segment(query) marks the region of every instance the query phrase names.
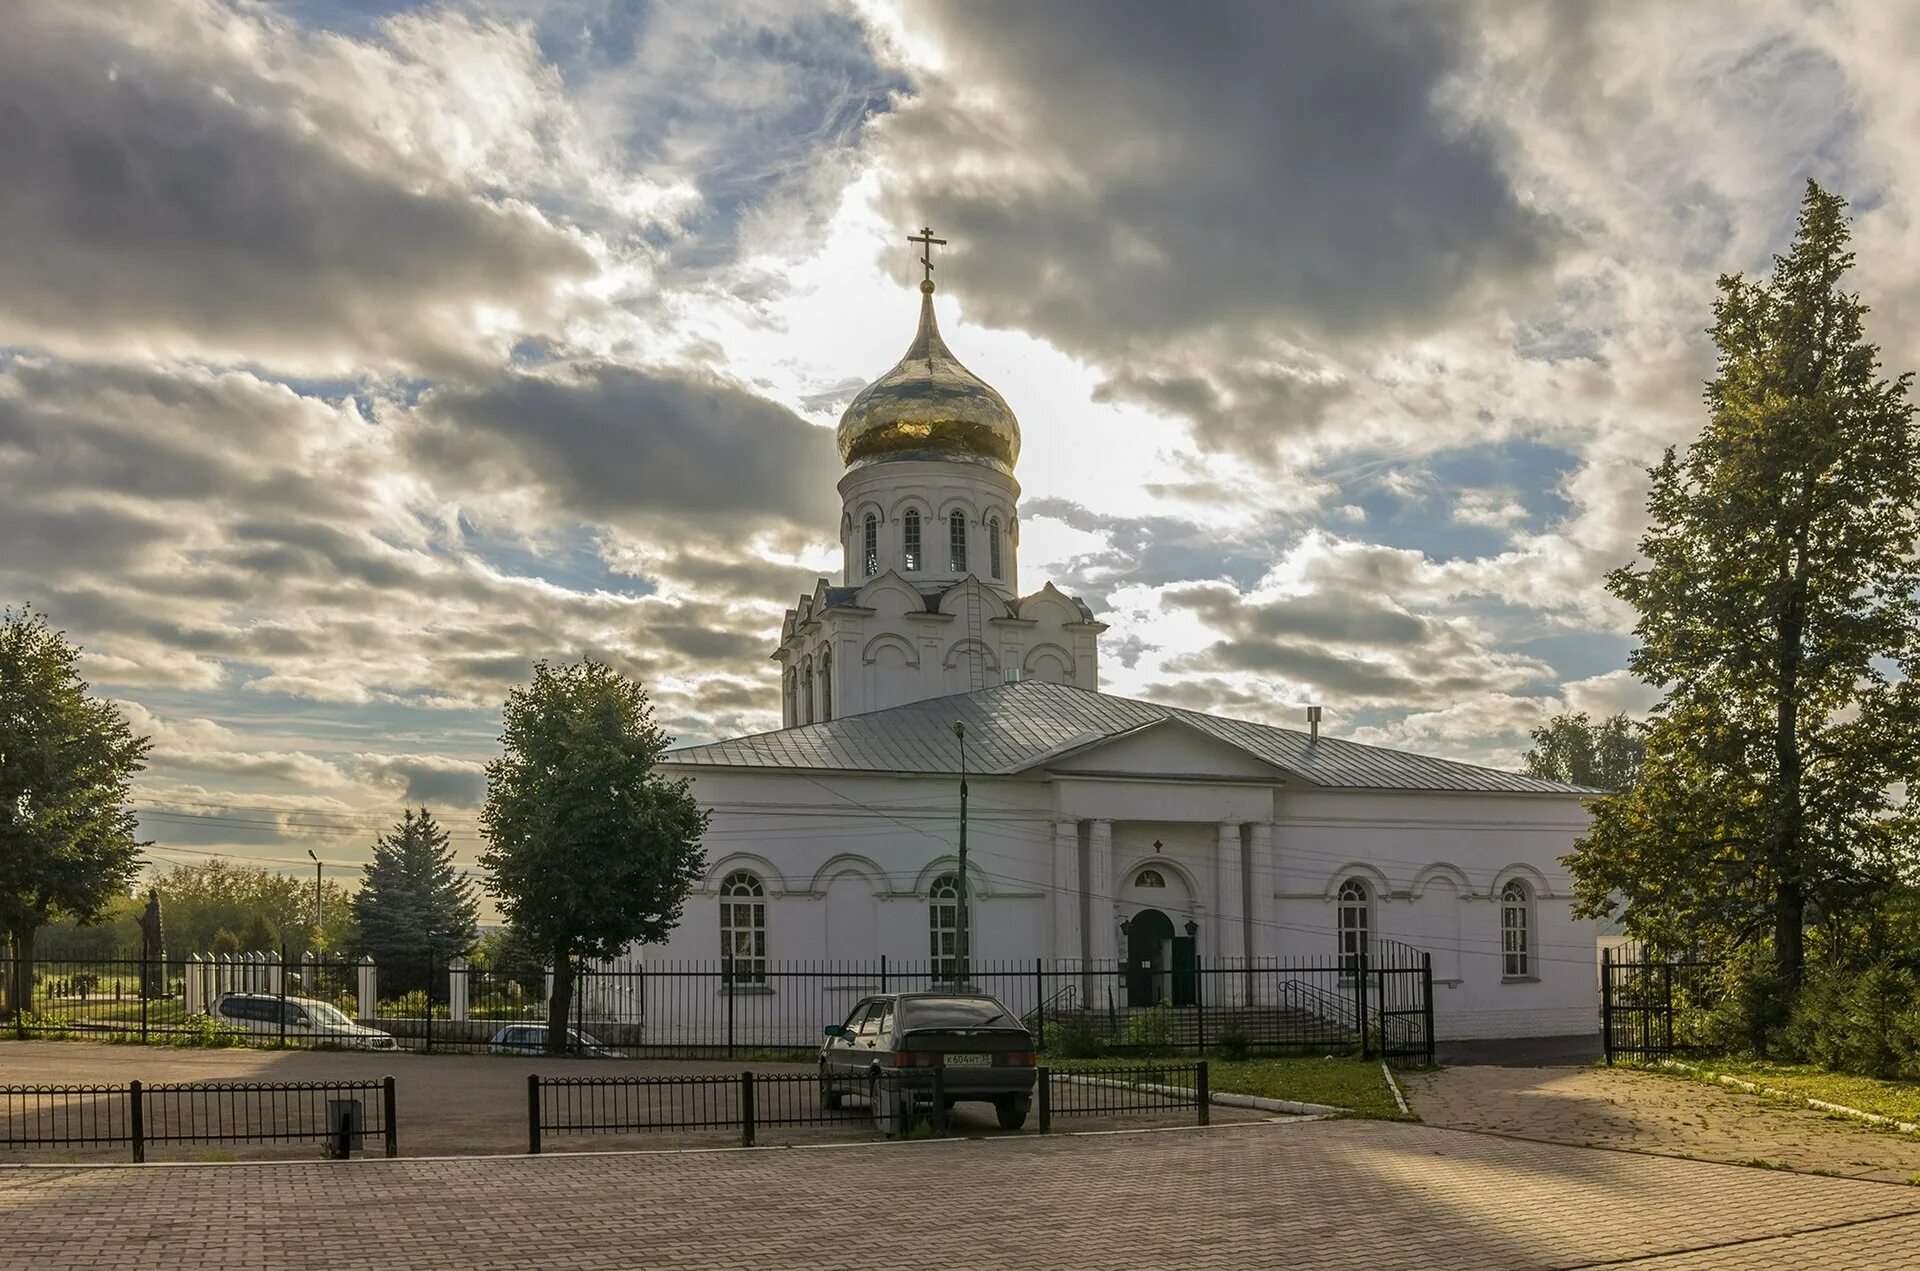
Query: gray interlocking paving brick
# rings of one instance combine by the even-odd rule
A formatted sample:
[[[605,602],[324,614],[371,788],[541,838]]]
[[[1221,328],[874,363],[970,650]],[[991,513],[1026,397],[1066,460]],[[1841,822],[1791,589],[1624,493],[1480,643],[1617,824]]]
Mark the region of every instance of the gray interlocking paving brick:
[[[1873,1264],[1869,1234],[1884,1226],[1895,1244],[1913,1244],[1920,1190],[1519,1141],[1407,1125],[1325,1121],[1193,1131],[739,1152],[93,1170],[71,1169],[0,1172],[0,1266],[139,1265],[158,1271],[227,1265],[344,1268],[413,1264],[457,1268],[548,1266],[901,1266],[1576,1267],[1650,1256],[1674,1267],[1744,1266],[1818,1247],[1823,1271]],[[874,1240],[850,1263],[847,1241],[863,1232]]]

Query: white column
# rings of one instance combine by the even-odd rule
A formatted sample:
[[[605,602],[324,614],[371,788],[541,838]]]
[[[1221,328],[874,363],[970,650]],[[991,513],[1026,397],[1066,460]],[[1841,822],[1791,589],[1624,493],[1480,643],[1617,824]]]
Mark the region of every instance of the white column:
[[[1115,900],[1112,824],[1110,820],[1093,820],[1090,824],[1088,874],[1086,889],[1088,893],[1089,955],[1105,969],[1118,957]]]
[[[186,1014],[190,1016],[204,1013],[207,1008],[207,988],[203,971],[204,964],[199,954],[189,954],[185,967],[184,998],[183,1007]]]
[[[1252,824],[1249,846],[1250,861],[1247,918],[1250,929],[1250,948],[1255,957],[1278,957],[1282,949],[1281,933],[1277,927],[1275,896],[1278,869],[1275,827],[1270,823],[1256,822]]]
[[[358,1016],[363,1021],[374,1020],[378,1014],[378,996],[377,969],[370,955],[363,955],[357,969],[357,995]]]
[[[1062,819],[1055,822],[1053,841],[1053,909],[1054,923],[1052,952],[1055,959],[1078,961],[1084,956],[1080,920],[1081,885],[1077,820]]]
[[[469,982],[468,961],[463,957],[454,957],[449,964],[449,1018],[455,1022],[464,1022],[468,1019],[469,995]]]
[[[1243,865],[1242,831],[1239,822],[1229,822],[1218,825],[1216,868],[1217,917],[1219,928],[1215,949],[1216,956],[1239,960],[1246,955],[1245,927],[1246,905]]]

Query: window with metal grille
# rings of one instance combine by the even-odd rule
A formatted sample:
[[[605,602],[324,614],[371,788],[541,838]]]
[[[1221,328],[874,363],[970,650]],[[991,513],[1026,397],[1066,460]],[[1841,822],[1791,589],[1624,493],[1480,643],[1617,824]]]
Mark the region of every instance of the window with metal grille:
[[[935,981],[949,981],[957,979],[960,973],[958,932],[960,928],[959,881],[956,874],[944,874],[935,880],[929,891],[929,921],[930,951]]]
[[[917,572],[922,568],[921,557],[921,525],[919,513],[915,511],[908,511],[905,515],[903,525],[903,562],[905,570],[909,572]]]
[[[720,890],[720,928],[724,975],[729,984],[764,984],[766,980],[767,956],[766,939],[766,910],[763,886],[759,878],[750,872],[739,871],[728,875]]]
[[[1002,576],[1001,528],[997,517],[989,520],[987,525],[988,537],[990,574],[994,578],[999,580]]]
[[[865,576],[872,576],[878,572],[878,520],[875,514],[870,513],[865,516],[864,525],[863,552],[864,572]]]
[[[830,722],[833,718],[833,698],[831,661],[830,654],[822,654],[819,673],[820,683],[820,720]]]
[[[950,545],[950,569],[956,573],[964,573],[967,569],[967,536],[965,516],[961,511],[956,510],[949,515]]]
[[[1530,954],[1531,896],[1526,884],[1518,880],[1511,880],[1503,888],[1501,894],[1501,908],[1503,976],[1524,977],[1531,974]]]
[[[807,662],[801,672],[799,713],[796,718],[796,724],[811,724],[815,719],[814,680],[812,664]]]
[[[1371,917],[1370,893],[1366,883],[1359,878],[1349,878],[1339,887],[1337,919],[1338,945],[1342,974],[1350,977],[1358,974],[1370,935]]]

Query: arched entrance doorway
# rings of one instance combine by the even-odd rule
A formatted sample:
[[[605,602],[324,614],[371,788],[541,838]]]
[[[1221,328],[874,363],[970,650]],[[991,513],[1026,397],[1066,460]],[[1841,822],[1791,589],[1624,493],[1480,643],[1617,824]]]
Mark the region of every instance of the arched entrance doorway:
[[[1127,1003],[1129,1007],[1149,1007],[1165,1001],[1178,1007],[1194,1004],[1195,941],[1192,935],[1178,934],[1170,917],[1158,909],[1143,909],[1127,922],[1126,934],[1127,954]]]

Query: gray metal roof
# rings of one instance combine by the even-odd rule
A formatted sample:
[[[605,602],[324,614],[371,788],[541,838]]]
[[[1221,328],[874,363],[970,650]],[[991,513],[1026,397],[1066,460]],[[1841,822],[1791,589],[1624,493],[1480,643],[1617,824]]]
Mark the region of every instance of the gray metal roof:
[[[727,767],[952,774],[959,771],[959,750],[952,723],[966,724],[968,770],[979,775],[1013,775],[1038,771],[1067,754],[1161,722],[1174,721],[1241,750],[1313,787],[1575,795],[1600,793],[1583,787],[1322,736],[1316,740],[1301,731],[1215,716],[1063,685],[1023,681],[838,719],[670,751],[662,762]]]

